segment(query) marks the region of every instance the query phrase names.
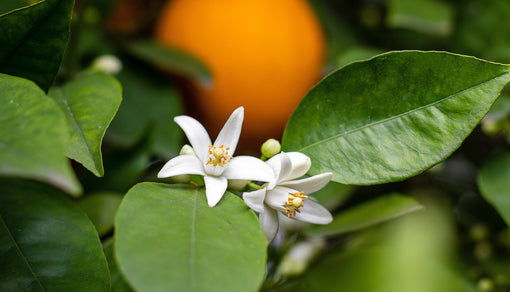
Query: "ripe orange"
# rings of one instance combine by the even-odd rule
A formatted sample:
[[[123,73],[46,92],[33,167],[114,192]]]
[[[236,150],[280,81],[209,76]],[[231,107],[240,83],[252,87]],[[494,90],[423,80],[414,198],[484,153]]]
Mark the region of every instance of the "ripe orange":
[[[217,133],[232,111],[239,106],[245,106],[245,118],[239,148],[259,149],[261,143],[269,138],[281,138],[285,124],[291,113],[308,90],[320,79],[325,51],[325,40],[318,20],[306,0],[170,0],[164,8],[155,29],[155,37],[160,43],[183,50],[199,58],[209,67],[213,76],[213,88],[207,88],[197,83],[193,104],[199,114],[198,118],[212,134]]]

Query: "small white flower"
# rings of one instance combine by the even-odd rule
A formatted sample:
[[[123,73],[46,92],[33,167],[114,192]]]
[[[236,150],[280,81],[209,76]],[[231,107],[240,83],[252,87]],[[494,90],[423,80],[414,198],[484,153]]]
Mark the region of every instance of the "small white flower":
[[[265,234],[269,241],[273,239],[278,229],[279,222],[278,215],[284,215],[290,218],[294,218],[301,221],[318,224],[329,224],[332,220],[332,216],[328,210],[313,200],[308,197],[308,195],[324,187],[332,177],[332,173],[329,172],[298,180],[293,180],[306,174],[311,166],[311,161],[307,156],[301,153],[295,152],[283,153],[283,152],[269,159],[266,163],[274,170],[274,176],[267,186],[259,190],[243,193],[243,198],[246,204],[255,211],[260,213],[259,219]]]
[[[272,179],[273,173],[270,167],[258,158],[247,156],[243,156],[233,157],[240,135],[244,114],[244,108],[240,107],[235,110],[227,121],[213,144],[205,128],[196,120],[188,116],[178,116],[173,119],[182,129],[185,133],[196,155],[181,155],[174,158],[167,162],[160,171],[157,176],[161,178],[185,174],[193,174],[205,176],[204,177],[208,205],[212,207],[216,205],[222,197],[227,188],[228,180],[234,179],[264,181],[268,181]]]

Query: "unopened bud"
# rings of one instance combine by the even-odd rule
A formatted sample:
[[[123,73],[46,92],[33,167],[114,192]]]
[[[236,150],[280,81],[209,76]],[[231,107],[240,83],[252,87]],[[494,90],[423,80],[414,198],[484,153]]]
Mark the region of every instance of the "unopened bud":
[[[239,191],[243,190],[250,181],[250,180],[232,179],[233,180],[228,180],[228,188],[232,190]]]
[[[181,149],[179,153],[179,155],[194,155],[196,156],[194,149],[189,145],[185,144]]]
[[[110,55],[104,55],[97,57],[93,62],[91,66],[92,69],[102,71],[112,75],[114,75],[118,73],[122,70],[122,64],[120,60],[116,56]]]
[[[272,139],[268,139],[266,142],[265,141],[261,147],[261,152],[264,158],[269,158],[277,154],[281,151],[281,146],[279,141],[271,138]]]

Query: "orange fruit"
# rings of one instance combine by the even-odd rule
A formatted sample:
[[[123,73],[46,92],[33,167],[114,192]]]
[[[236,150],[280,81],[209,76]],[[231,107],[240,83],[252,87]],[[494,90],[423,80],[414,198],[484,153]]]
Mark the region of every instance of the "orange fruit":
[[[196,91],[193,97],[192,104],[198,114],[198,118],[210,132],[213,139],[234,109],[240,106],[245,106],[245,117],[240,142],[240,149],[258,150],[261,144],[269,138],[281,138],[284,127],[292,112],[302,98],[320,78],[325,54],[325,42],[319,21],[306,0],[170,0],[164,7],[155,28],[155,37],[158,42],[184,51],[200,59],[211,71],[213,78],[213,86],[208,88],[198,83],[193,84]]]

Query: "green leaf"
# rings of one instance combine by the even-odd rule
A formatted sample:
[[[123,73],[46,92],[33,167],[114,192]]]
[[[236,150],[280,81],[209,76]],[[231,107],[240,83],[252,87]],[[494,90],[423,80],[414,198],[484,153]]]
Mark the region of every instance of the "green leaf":
[[[506,223],[510,226],[510,152],[505,152],[497,155],[485,163],[481,169],[478,175],[477,181],[480,192],[487,201],[495,207]]]
[[[9,176],[17,176],[39,180],[59,187],[75,195],[81,193],[81,188],[71,169],[69,162],[65,157],[65,153],[68,141],[68,130],[66,126],[65,118],[55,102],[44,94],[44,92],[31,81],[17,77],[0,74],[0,133],[0,175]]]
[[[178,154],[182,145],[182,131],[173,120],[173,117],[183,113],[183,107],[179,93],[167,80],[143,67],[133,67],[128,64],[123,69],[117,77],[121,83],[124,90],[123,101],[116,116],[112,122],[107,134],[107,137],[112,141],[125,146],[131,146],[137,142],[147,129],[150,129],[154,145],[152,151],[159,156],[165,158],[170,158]]]
[[[359,230],[394,219],[403,215],[422,209],[422,206],[413,198],[397,194],[390,194],[392,195],[383,196],[351,208],[336,215],[330,224],[321,226],[319,225],[314,226],[306,232],[310,235],[333,236]]]
[[[128,51],[134,55],[156,66],[189,78],[192,78],[200,82],[206,86],[212,86],[212,77],[210,71],[204,64],[194,57],[175,48],[171,48],[151,41],[137,41],[128,43],[127,46]]]
[[[389,10],[387,16],[387,22],[390,27],[407,28],[426,33],[441,35],[446,35],[450,34],[452,30],[453,12],[450,6],[443,1],[431,0],[391,0],[388,4]]]
[[[85,214],[78,209],[65,195],[45,185],[33,182],[17,180],[0,179],[0,291],[110,291],[110,280],[107,263],[98,237],[94,227]]]
[[[118,267],[116,262],[114,253],[113,240],[108,240],[104,245],[104,251],[108,264],[110,272],[111,282],[111,292],[129,292],[133,291],[124,279]]]
[[[46,92],[52,84],[59,69],[69,36],[69,29],[71,14],[74,4],[74,0],[46,0],[25,8],[19,9],[0,16],[0,72],[26,78],[32,80]]]
[[[60,88],[51,89],[49,95],[58,103],[65,115],[70,129],[71,135],[70,142],[67,148],[67,156],[79,162],[97,176],[103,176],[104,172],[101,149],[102,140],[107,128],[115,115],[120,105],[122,98],[121,86],[116,79],[105,73],[99,72],[93,72],[84,74]]]
[[[175,188],[169,185],[150,183],[141,183],[132,188],[126,195],[117,214],[115,224],[115,253],[120,268],[129,283],[138,291],[256,291],[264,276],[265,270],[267,242],[255,214],[246,207],[240,198],[230,193],[226,193],[218,205],[212,208],[207,205],[204,189]]]
[[[98,192],[83,197],[78,201],[78,205],[88,216],[93,223],[100,236],[107,234],[113,228],[115,215],[122,199],[122,195],[111,192]]]
[[[313,160],[310,175],[328,171],[333,172],[333,180],[345,184],[373,184],[402,180],[421,172],[447,157],[456,150],[487,112],[510,77],[508,66],[489,62],[470,57],[443,52],[402,51],[384,54],[364,62],[353,63],[333,73],[324,79],[308,93],[291,116],[284,133],[283,146],[284,151],[298,151],[306,154]]]

